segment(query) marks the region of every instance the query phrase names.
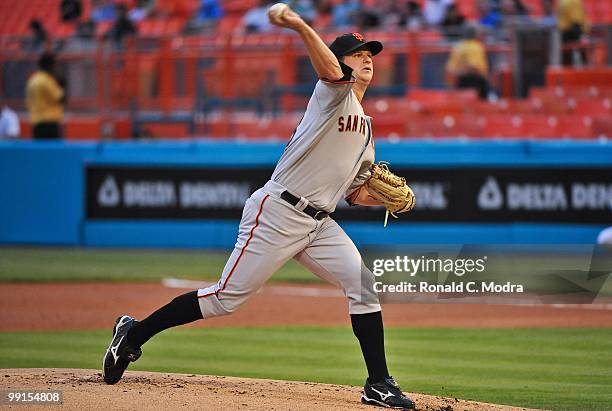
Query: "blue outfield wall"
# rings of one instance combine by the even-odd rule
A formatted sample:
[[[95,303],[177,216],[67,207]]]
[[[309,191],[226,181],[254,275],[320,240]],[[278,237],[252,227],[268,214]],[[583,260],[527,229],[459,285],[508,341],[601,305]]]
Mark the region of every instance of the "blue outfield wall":
[[[233,246],[237,232],[238,220],[144,221],[85,221],[85,164],[121,165],[165,165],[175,167],[205,166],[210,167],[272,167],[285,147],[283,142],[252,143],[231,141],[190,140],[183,142],[132,142],[126,143],[0,142],[0,244],[64,245],[74,246],[228,248]],[[549,142],[511,141],[470,142],[455,140],[437,141],[377,142],[377,158],[389,161],[393,166],[430,167],[456,169],[464,167],[525,167],[542,166],[562,170],[567,167],[612,168],[612,145],[604,142],[580,142],[558,141]],[[399,223],[392,220],[386,229],[382,227],[382,215],[380,222],[350,222],[342,225],[358,246],[389,244],[422,243],[592,243],[605,224],[516,223]]]

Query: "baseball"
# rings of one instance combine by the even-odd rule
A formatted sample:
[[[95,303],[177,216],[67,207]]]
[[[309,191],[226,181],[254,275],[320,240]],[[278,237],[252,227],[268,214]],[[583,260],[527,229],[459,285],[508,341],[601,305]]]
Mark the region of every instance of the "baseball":
[[[278,21],[281,18],[288,8],[287,4],[281,3],[277,3],[273,5],[268,9],[268,15],[270,19],[274,22]]]

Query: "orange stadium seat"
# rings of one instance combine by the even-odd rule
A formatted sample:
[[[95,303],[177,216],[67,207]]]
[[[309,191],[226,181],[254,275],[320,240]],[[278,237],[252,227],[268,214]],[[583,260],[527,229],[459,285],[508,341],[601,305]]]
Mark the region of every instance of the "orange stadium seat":
[[[525,115],[519,116],[520,120],[518,137],[539,138],[553,138],[558,136],[557,125],[557,119],[555,116],[539,115]]]
[[[566,114],[570,111],[570,107],[567,98],[563,97],[559,97],[551,95],[541,95],[534,97],[530,97],[529,101],[535,112],[542,114],[557,115],[561,115]]]
[[[23,139],[31,139],[32,137],[32,128],[29,119],[25,117],[21,118],[21,116],[19,120],[20,126],[20,138]]]
[[[200,130],[203,135],[207,137],[220,138],[225,138],[231,136],[231,128],[230,119],[225,115],[221,115],[214,118],[210,118],[206,119],[202,130]]]
[[[64,125],[64,135],[66,140],[99,140],[101,136],[102,121],[100,117],[96,116],[90,117],[82,117],[74,117],[66,118]]]
[[[560,116],[556,118],[556,136],[563,138],[576,138],[585,139],[595,137],[592,129],[593,121],[591,117],[585,116]]]
[[[171,139],[176,138],[184,138],[189,136],[188,124],[184,123],[158,123],[153,122],[149,123],[143,123],[141,126],[142,130],[150,134],[152,137],[157,138]]]
[[[444,116],[430,115],[411,117],[408,121],[406,127],[406,133],[408,137],[479,137],[482,133],[482,123],[478,117],[470,116],[462,116],[446,115]]]
[[[247,12],[248,10],[257,6],[258,2],[257,0],[229,0],[224,2],[223,6],[226,13],[229,14],[237,14],[241,15]]]
[[[610,98],[568,98],[568,104],[569,110],[574,114],[586,116],[603,116],[612,114],[612,104]]]
[[[378,114],[374,119],[374,138],[385,138],[393,136],[398,137],[404,136],[406,132],[407,116],[402,114]]]
[[[113,138],[116,139],[123,140],[130,139],[132,135],[132,123],[130,118],[126,117],[121,117],[115,119],[113,123],[114,130],[113,131]]]
[[[415,103],[414,110],[423,113],[427,113],[440,115],[451,114],[458,114],[464,111],[466,106],[477,101],[477,93],[473,90],[441,90],[411,89],[407,96],[409,100]]]
[[[593,118],[593,122],[592,126],[593,132],[594,137],[601,137],[612,138],[612,119],[608,115],[603,117],[597,117]]]
[[[222,17],[217,28],[221,32],[230,32],[234,30],[239,27],[241,23],[242,17],[241,15],[226,15]]]
[[[156,10],[159,14],[167,16],[176,16],[184,18],[188,18],[197,10],[199,1],[197,0],[157,0],[156,5]]]
[[[182,17],[160,18],[154,18],[142,20],[138,26],[139,35],[147,37],[154,37],[169,36],[179,34],[184,26],[186,21],[187,20]]]
[[[612,83],[612,67],[575,68],[567,68],[549,67],[546,71],[546,83],[549,87],[560,86],[566,87],[581,86],[598,86],[609,87]]]
[[[390,114],[401,114],[405,116],[413,112],[418,112],[419,104],[409,100],[406,98],[377,97],[375,98],[368,98],[363,101],[364,112],[377,120],[379,115]]]
[[[492,137],[515,137],[520,136],[521,132],[522,120],[520,116],[516,115],[493,115],[483,117],[482,121],[483,127],[483,136]]]
[[[567,86],[545,87],[532,87],[529,92],[529,97],[556,98],[568,97],[579,98],[606,97],[612,98],[612,85],[608,86],[587,85],[585,86],[580,85],[578,86]]]
[[[293,133],[300,119],[293,116],[286,118],[277,118],[279,119],[263,118],[236,120],[231,123],[230,130],[231,136],[241,138],[271,138],[285,140],[289,140]]]

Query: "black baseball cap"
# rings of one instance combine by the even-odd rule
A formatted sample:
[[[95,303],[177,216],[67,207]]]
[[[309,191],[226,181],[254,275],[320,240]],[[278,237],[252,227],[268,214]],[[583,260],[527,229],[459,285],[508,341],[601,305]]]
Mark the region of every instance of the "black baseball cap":
[[[372,55],[376,55],[382,51],[383,47],[382,43],[378,41],[366,41],[365,37],[359,33],[347,33],[336,38],[330,45],[330,49],[338,58],[361,49],[366,49],[370,51]]]

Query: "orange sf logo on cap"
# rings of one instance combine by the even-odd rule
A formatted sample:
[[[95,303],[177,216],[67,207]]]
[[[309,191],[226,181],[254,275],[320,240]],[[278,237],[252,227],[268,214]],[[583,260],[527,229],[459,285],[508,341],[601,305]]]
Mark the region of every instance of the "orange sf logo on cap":
[[[363,42],[365,41],[365,39],[363,35],[359,33],[352,33],[352,34],[358,41]]]

